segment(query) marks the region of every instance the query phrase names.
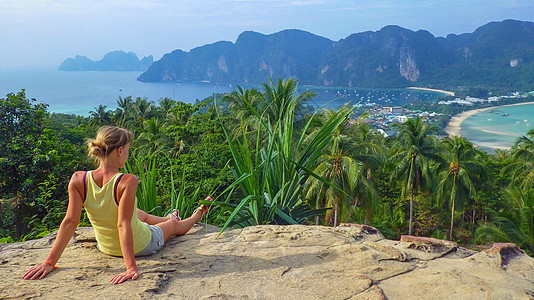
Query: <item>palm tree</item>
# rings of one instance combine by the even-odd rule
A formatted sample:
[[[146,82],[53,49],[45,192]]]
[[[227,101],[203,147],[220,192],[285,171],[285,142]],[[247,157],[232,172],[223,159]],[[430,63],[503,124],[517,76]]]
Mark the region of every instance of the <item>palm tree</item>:
[[[286,80],[278,79],[276,85],[270,78],[268,83],[262,83],[262,91],[255,89],[244,89],[239,86],[230,94],[225,96],[225,100],[229,102],[229,110],[240,120],[240,124],[231,132],[232,136],[243,134],[247,136],[255,135],[250,139],[251,145],[255,144],[255,139],[259,138],[261,143],[265,143],[267,127],[277,126],[275,124],[284,124],[283,120],[287,118],[290,111],[294,114],[299,111],[303,103],[316,96],[316,93],[312,91],[306,91],[297,95],[298,87],[298,80],[293,78]],[[263,131],[257,132],[258,128],[262,128]]]
[[[434,125],[424,122],[419,116],[415,119],[410,119],[404,123],[396,123],[394,127],[400,132],[395,138],[392,149],[393,154],[391,160],[395,166],[392,174],[391,179],[398,179],[403,181],[401,192],[401,196],[403,199],[408,191],[410,195],[409,220],[409,234],[412,235],[413,211],[413,201],[414,197],[418,192],[420,187],[432,190],[434,185],[431,167],[432,162],[441,160],[439,154],[440,150],[437,144],[436,138],[432,135],[438,133],[438,128]]]
[[[329,217],[330,213],[327,213],[327,220],[332,219],[331,224],[336,227],[340,218],[340,214],[343,210],[344,203],[348,194],[353,198],[361,196],[367,191],[370,195],[374,195],[373,190],[367,183],[362,171],[362,166],[361,162],[354,160],[339,150],[322,156],[318,159],[318,165],[313,172],[330,183],[330,185],[324,183],[311,176],[308,180],[307,198],[316,197],[316,208],[329,207],[333,207],[333,216]],[[372,197],[374,201],[377,197]],[[369,210],[369,207],[363,208]]]
[[[258,117],[262,122],[266,122],[274,124],[278,120],[282,120],[286,118],[286,114],[291,104],[295,104],[295,111],[299,110],[305,102],[316,96],[316,93],[312,91],[305,91],[297,95],[298,84],[298,80],[293,78],[286,80],[278,79],[276,86],[270,77],[269,82],[262,84],[262,91],[255,89],[243,89],[240,85],[230,94],[224,96],[224,99],[229,102],[229,109],[238,120],[239,118],[242,127],[251,128],[253,132],[258,128]]]
[[[513,180],[512,183],[520,183],[521,187],[526,188],[530,188],[534,186],[534,129],[530,129],[527,135],[518,138],[512,151],[514,162],[504,169],[505,172],[511,172]]]
[[[480,239],[488,239],[495,242],[509,242],[514,243],[519,247],[532,255],[534,252],[534,189],[521,189],[517,187],[510,187],[505,190],[506,193],[507,207],[499,212],[494,212],[495,216],[493,222],[487,223],[476,229],[476,237]]]
[[[263,91],[261,95],[265,106],[265,113],[271,120],[284,119],[289,106],[289,102],[295,101],[296,105],[295,110],[298,111],[303,104],[317,95],[314,91],[307,91],[303,92],[297,96],[298,80],[293,78],[286,80],[278,79],[276,86],[276,88],[271,78],[269,78],[270,83],[262,83]]]
[[[497,160],[505,160],[509,158],[510,156],[510,152],[508,150],[496,149],[493,155]]]
[[[177,102],[174,100],[167,97],[166,97],[159,100],[159,109],[165,118],[168,114],[169,114],[170,110],[177,105]]]
[[[340,149],[346,149],[352,147],[352,143],[349,131],[351,127],[347,118],[340,126],[336,128],[332,134],[332,140],[328,147],[331,152],[336,152]],[[332,109],[323,109],[318,113],[310,120],[309,133],[306,137],[305,142],[307,142],[315,137],[328,120],[334,116],[334,115],[339,112]],[[351,108],[347,106],[340,109],[339,111],[346,112]]]
[[[365,166],[366,176],[368,180],[372,180],[372,171],[386,164],[386,160],[385,139],[381,134],[373,130],[369,124],[359,121],[367,115],[361,115],[354,125],[350,127],[351,144],[349,151],[353,156],[356,159],[364,163]]]
[[[474,147],[467,139],[455,136],[452,138],[445,138],[442,142],[446,151],[444,153],[445,162],[442,166],[442,170],[439,175],[439,181],[437,198],[440,204],[442,200],[448,200],[451,210],[451,221],[449,239],[452,241],[454,221],[454,214],[457,206],[461,210],[464,206],[466,201],[475,196],[476,192],[475,187],[471,179],[473,176],[487,174],[488,168],[483,165],[476,162],[477,157],[482,153]]]
[[[329,207],[333,207],[333,217],[329,217],[331,212],[327,212],[327,220],[334,219],[330,223],[337,227],[340,212],[343,212],[344,200],[348,194],[357,206],[358,204],[366,214],[366,222],[372,220],[372,215],[376,205],[376,194],[374,189],[364,175],[364,164],[348,155],[343,149],[351,147],[351,139],[349,135],[350,131],[349,119],[345,119],[332,133],[332,139],[327,148],[327,153],[322,155],[318,160],[318,164],[314,172],[330,183],[329,185],[313,177],[308,178],[307,198],[310,199],[316,198],[315,203],[316,208]],[[315,138],[320,130],[329,120],[335,116],[337,112],[331,109],[327,109],[313,118],[312,122],[313,126],[312,131],[306,138],[308,140]],[[340,112],[348,111],[349,107],[343,107]],[[316,224],[318,224],[318,218],[316,218]]]
[[[120,95],[117,101],[117,108],[115,112],[114,118],[117,125],[121,126],[125,126],[128,119],[131,114],[132,114],[132,110],[131,106],[133,102],[131,95],[123,99]]]
[[[180,102],[176,102],[174,106],[170,108],[166,116],[165,122],[169,126],[182,126],[186,125],[188,121],[191,117],[198,109],[198,108],[191,104]]]
[[[139,136],[135,141],[136,145],[136,154],[140,156],[144,155],[149,156],[157,152],[166,150],[171,148],[172,143],[172,139],[166,135],[160,130],[161,126],[158,119],[153,118],[143,122],[143,130]]]
[[[265,107],[260,91],[256,89],[244,89],[239,85],[233,92],[224,96],[224,98],[229,104],[229,110],[232,114],[234,119],[238,119],[238,122],[232,130],[231,135],[235,136],[245,131],[245,133],[254,133],[258,128],[258,120],[254,111],[259,112],[263,111]],[[250,132],[246,132],[250,130]]]
[[[378,205],[376,190],[373,184],[373,173],[387,164],[387,158],[385,146],[385,139],[381,134],[371,129],[370,125],[360,121],[368,116],[363,113],[350,128],[349,134],[351,138],[349,152],[353,158],[359,161],[363,164],[363,171],[366,180],[362,180],[361,182],[372,188],[365,193],[358,197],[358,205],[364,212],[366,224],[373,220],[374,213],[377,209]],[[358,189],[364,191],[368,189]]]
[[[261,94],[259,90],[255,89],[244,89],[239,85],[232,93],[224,95],[223,98],[229,102],[229,109],[233,116],[239,120],[243,123],[248,123],[247,121],[254,116],[253,108],[257,111],[261,111],[263,109],[261,99]]]
[[[89,112],[91,118],[89,122],[91,125],[98,126],[109,125],[111,122],[111,114],[109,110],[106,110],[107,106],[103,105],[99,105],[98,107],[94,107],[95,110]]]
[[[143,122],[153,117],[155,111],[155,107],[152,102],[144,98],[137,97],[131,106],[133,113],[133,118],[134,124],[131,124],[135,127],[139,127],[142,126]]]

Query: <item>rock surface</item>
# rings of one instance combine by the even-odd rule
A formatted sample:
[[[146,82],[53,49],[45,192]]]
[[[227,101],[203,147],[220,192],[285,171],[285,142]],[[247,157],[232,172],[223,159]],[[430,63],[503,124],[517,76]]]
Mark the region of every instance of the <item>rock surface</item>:
[[[115,286],[108,282],[112,276],[123,271],[124,265],[122,258],[107,256],[96,250],[92,228],[79,228],[58,263],[59,268],[42,280],[26,281],[19,278],[28,267],[45,259],[56,235],[52,234],[42,239],[13,244],[0,244],[0,299],[241,299],[516,299],[534,299],[534,259],[526,255],[513,244],[497,244],[487,251],[477,252],[462,248],[452,242],[404,236],[402,241],[386,240],[374,227],[346,224],[336,228],[316,226],[259,226],[226,231],[217,239],[218,227],[196,225],[187,235],[170,239],[164,248],[154,255],[137,259],[141,274],[139,279]]]

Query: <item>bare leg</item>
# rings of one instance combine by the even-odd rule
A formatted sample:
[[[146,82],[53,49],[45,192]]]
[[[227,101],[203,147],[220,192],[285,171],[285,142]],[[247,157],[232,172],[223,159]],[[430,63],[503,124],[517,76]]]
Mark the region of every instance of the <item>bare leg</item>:
[[[149,214],[140,209],[137,208],[137,216],[139,220],[146,223],[150,225],[155,225],[159,223],[165,222],[169,220],[169,217],[161,217]]]
[[[179,210],[175,209],[173,209],[173,211],[167,216],[171,219],[174,219],[178,221],[182,220],[181,219],[181,217],[179,215]]]
[[[172,219],[168,219],[164,222],[156,224],[155,225],[162,229],[164,236],[164,243],[171,237],[177,235],[185,235],[202,217],[204,213],[200,210],[195,210],[192,216],[186,219],[179,221]]]
[[[163,230],[164,237],[164,243],[171,237],[177,235],[183,235],[187,233],[198,221],[200,221],[204,214],[208,212],[210,207],[204,204],[194,211],[192,216],[186,219],[179,221],[175,219],[168,219],[164,222],[154,224]],[[210,196],[205,199],[212,202],[214,199]]]

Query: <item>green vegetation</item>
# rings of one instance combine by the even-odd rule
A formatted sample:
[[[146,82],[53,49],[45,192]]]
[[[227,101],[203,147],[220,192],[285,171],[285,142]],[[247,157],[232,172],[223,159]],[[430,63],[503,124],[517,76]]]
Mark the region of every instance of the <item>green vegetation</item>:
[[[195,104],[188,104],[165,98],[156,103],[147,99],[127,97],[117,99],[118,108],[113,111],[98,105],[88,117],[49,113],[46,106],[26,97],[24,91],[7,95],[0,102],[0,242],[11,242],[40,237],[56,229],[64,214],[67,201],[67,185],[73,171],[94,168],[85,153],[84,139],[93,136],[99,126],[113,124],[130,128],[135,137],[127,170],[141,178],[138,193],[139,208],[162,216],[177,208],[186,217],[209,194],[214,195],[216,204],[204,221],[224,228],[264,224],[317,224],[335,226],[343,222],[365,223],[376,227],[388,238],[397,238],[402,234],[424,235],[454,240],[464,245],[485,244],[494,241],[514,242],[531,255],[534,250],[534,188],[533,184],[534,130],[518,140],[510,151],[497,151],[494,156],[478,150],[466,139],[437,138],[438,127],[415,118],[397,127],[398,136],[385,139],[365,122],[365,114],[356,118],[352,107],[308,113],[305,103],[314,93],[297,94],[297,80],[264,83],[260,89],[245,89],[238,87],[233,93]]]
[[[437,133],[437,127],[424,122],[420,117],[416,119],[411,119],[404,123],[396,123],[399,133],[393,142],[391,149],[391,161],[394,165],[392,175],[392,179],[396,179],[401,182],[401,198],[405,198],[408,193],[410,201],[409,210],[409,227],[408,234],[412,235],[413,207],[414,197],[421,191],[433,192],[434,188],[434,178],[432,170],[433,163],[438,163],[442,160],[439,152],[443,149],[437,146],[437,141],[433,134]]]
[[[305,132],[311,122],[306,124],[300,134],[296,134],[294,118],[296,110],[301,102],[306,99],[306,95],[296,96],[297,82],[291,79],[287,81],[278,80],[276,87],[271,80],[270,85],[264,85],[264,93],[254,92],[253,95],[257,96],[256,107],[251,106],[249,94],[236,92],[233,99],[240,99],[252,112],[257,124],[251,132],[255,134],[248,137],[247,126],[243,128],[243,137],[235,139],[225,132],[228,143],[232,153],[233,171],[236,180],[230,187],[238,187],[243,197],[224,225],[223,230],[237,218],[236,224],[240,226],[270,224],[297,224],[305,222],[308,217],[324,214],[325,209],[313,209],[304,203],[303,194],[304,184],[307,178],[315,174],[309,171],[313,167],[317,159],[332,137],[332,133],[349,115],[350,111],[338,113],[328,120],[312,140],[304,145],[303,141],[306,136]],[[250,140],[254,140],[255,144],[252,148]]]
[[[43,104],[35,104],[36,99],[27,99],[24,90],[16,94],[10,94],[0,101],[0,197],[1,201],[0,212],[0,238],[10,236],[16,240],[38,236],[40,232],[57,227],[62,219],[66,206],[65,196],[69,179],[75,170],[86,168],[87,163],[82,145],[72,143],[67,137],[77,140],[84,140],[78,135],[77,128],[85,126],[78,123],[72,116],[52,117],[47,113],[47,106]],[[64,130],[60,133],[56,130],[59,119],[62,119],[74,126]]]

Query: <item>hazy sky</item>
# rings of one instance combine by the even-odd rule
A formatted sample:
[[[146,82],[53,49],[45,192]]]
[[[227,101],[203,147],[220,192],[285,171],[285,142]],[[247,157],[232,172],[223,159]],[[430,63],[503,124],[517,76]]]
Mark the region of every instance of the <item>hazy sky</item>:
[[[416,0],[392,1],[300,0],[144,0],[0,0],[0,69],[13,69],[35,67],[57,67],[65,58],[82,55],[94,60],[100,60],[106,52],[117,50],[132,51],[140,56],[153,55],[156,61],[164,54],[176,49],[188,50],[206,44],[222,40],[234,42],[242,31],[251,30],[267,34],[290,28],[305,30],[336,41],[354,33],[371,30],[376,31],[385,26],[393,24],[413,30],[426,29],[436,36],[471,32],[488,22],[512,19],[534,22],[534,0]]]

